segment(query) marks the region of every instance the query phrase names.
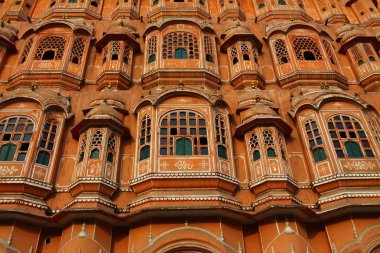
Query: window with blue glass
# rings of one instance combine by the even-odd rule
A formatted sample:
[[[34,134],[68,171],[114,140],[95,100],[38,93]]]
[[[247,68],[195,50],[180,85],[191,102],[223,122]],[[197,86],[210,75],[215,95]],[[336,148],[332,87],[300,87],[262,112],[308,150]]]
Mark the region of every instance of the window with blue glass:
[[[371,158],[375,157],[375,156],[366,132],[359,121],[355,118],[351,116],[347,115],[335,115],[328,119],[328,128],[329,134],[331,138],[334,149],[338,158]]]
[[[206,121],[203,116],[195,112],[186,110],[180,110],[178,111],[173,111],[165,115],[160,121],[159,138],[159,144],[160,148],[159,153],[161,155],[193,155],[197,156],[202,155],[208,155],[209,153],[207,133]]]

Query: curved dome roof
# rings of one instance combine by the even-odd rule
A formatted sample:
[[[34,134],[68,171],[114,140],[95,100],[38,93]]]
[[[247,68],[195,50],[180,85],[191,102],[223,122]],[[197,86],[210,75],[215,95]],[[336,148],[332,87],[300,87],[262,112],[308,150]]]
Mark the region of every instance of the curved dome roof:
[[[98,105],[97,105],[93,108],[87,113],[86,118],[91,119],[96,118],[94,119],[105,118],[112,118],[122,122],[123,119],[123,114],[117,111],[110,105],[109,105],[104,102]]]
[[[118,90],[114,90],[112,89],[107,88],[100,91],[98,96],[97,96],[96,100],[111,100],[119,102],[122,104],[124,104],[124,100],[122,96],[116,91]]]
[[[273,105],[272,101],[269,96],[264,93],[263,93],[258,89],[246,89],[238,98],[238,108],[241,109],[246,108],[259,103],[263,103],[269,105]]]

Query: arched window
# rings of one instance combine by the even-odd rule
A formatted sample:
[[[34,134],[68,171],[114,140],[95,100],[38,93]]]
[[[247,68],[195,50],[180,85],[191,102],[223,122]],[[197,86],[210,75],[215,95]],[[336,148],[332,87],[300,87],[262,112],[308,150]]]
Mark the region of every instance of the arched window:
[[[98,159],[100,156],[100,152],[98,148],[94,148],[96,149],[91,150],[90,157],[90,159]]]
[[[238,62],[237,50],[235,46],[232,46],[230,50],[230,57],[232,58],[232,62],[235,66],[236,62],[237,64]]]
[[[90,5],[96,8],[98,7],[98,2],[96,1],[92,1],[91,0]]]
[[[92,137],[90,145],[91,150],[90,155],[90,159],[96,159],[100,158],[100,149],[103,145],[103,141],[104,135],[103,133],[99,128],[92,133]]]
[[[287,5],[286,1],[284,0],[278,0],[278,5]]]
[[[331,45],[327,40],[324,40],[322,41],[327,54],[329,58],[331,63],[335,65],[336,60],[335,59],[335,58]]]
[[[347,115],[337,115],[332,117],[328,121],[328,125],[329,133],[331,138],[338,158],[343,158],[347,157],[351,158],[360,157],[365,157],[370,158],[375,157],[366,133],[359,121],[352,117]]]
[[[148,146],[144,146],[140,149],[140,153],[139,160],[141,160],[139,161],[144,160],[150,157],[150,146],[146,145]]]
[[[360,66],[364,64],[364,61],[363,60],[359,60],[358,62],[358,66]]]
[[[311,61],[315,61],[316,59],[314,54],[312,53],[314,52],[308,51],[304,51],[303,55],[304,59],[304,60]]]
[[[159,2],[159,0],[153,0],[152,5],[153,6],[158,4]]]
[[[111,53],[110,51],[111,56],[111,60],[117,60],[119,59],[120,49],[120,44],[119,42],[115,42],[112,44]]]
[[[42,58],[42,60],[54,60],[55,53],[56,52],[52,50],[48,50],[44,52]]]
[[[28,152],[30,144],[32,137],[34,126],[33,122],[28,118],[24,117],[10,117],[5,119],[0,122],[0,142],[1,148],[0,157],[0,161],[24,161]]]
[[[84,159],[84,155],[86,151],[87,143],[87,132],[83,132],[85,133],[82,133],[80,142],[80,146],[78,156],[78,162],[82,162]]]
[[[39,151],[37,156],[36,163],[44,165],[49,165],[49,161],[54,147],[57,131],[58,123],[53,120],[47,120],[42,131],[38,147]]]
[[[81,38],[76,38],[74,41],[71,53],[71,59],[70,61],[75,64],[80,64],[82,59],[83,53],[84,53],[85,43],[83,39]]]
[[[218,153],[218,157],[225,159],[228,159],[227,152],[227,139],[226,126],[224,118],[219,114],[217,114],[215,118],[216,136],[217,149]]]
[[[274,143],[274,139],[272,131],[268,129],[265,129],[263,132],[263,139],[267,154],[267,157],[270,158],[276,157],[276,152],[274,148],[275,147]]]
[[[315,162],[323,161],[327,159],[326,153],[325,152],[323,148],[322,147],[318,147],[316,148],[312,151],[313,153],[313,157]]]
[[[65,48],[66,40],[61,36],[47,36],[43,38],[40,42],[35,55],[34,60],[60,60],[62,59]]]
[[[319,48],[316,43],[312,38],[308,37],[296,37],[293,42],[294,51],[298,60],[322,60],[322,55]]]
[[[363,154],[361,150],[360,146],[357,142],[353,141],[347,141],[344,143],[345,149],[346,147],[347,156],[353,158],[359,158],[363,157]]]
[[[261,2],[260,4],[259,2],[258,8],[261,9],[265,8],[265,3]]]
[[[177,48],[175,51],[175,59],[187,59],[188,56],[186,50],[183,48]]]
[[[103,64],[107,61],[108,50],[108,47],[107,46],[103,48],[102,65]]]
[[[139,144],[140,148],[140,154],[139,159],[140,161],[146,159],[150,157],[150,152],[151,132],[151,120],[149,116],[147,115],[145,115],[142,120],[140,126],[140,140]]]
[[[315,163],[316,162],[323,161],[327,159],[324,148],[323,143],[323,142],[317,123],[314,119],[308,119],[305,124],[305,128],[308,140],[310,150],[312,151]]]
[[[172,58],[179,59],[199,59],[199,54],[198,41],[195,35],[187,32],[173,32],[164,36],[162,48],[162,53],[163,59],[174,59]],[[174,51],[174,56],[172,55]]]
[[[208,155],[208,143],[206,123],[205,119],[199,114],[195,112],[184,110],[179,111],[174,111],[167,114],[163,117],[160,123],[159,138],[160,148],[159,155],[189,154],[196,155]],[[189,150],[191,146],[191,154]]]
[[[371,62],[376,61],[375,53],[371,44],[369,43],[364,43],[363,46],[364,51],[368,58]]]
[[[274,158],[272,157],[276,157],[276,153],[274,149],[272,148],[268,148],[267,151],[267,157]]]
[[[112,163],[114,162],[114,157],[116,154],[116,136],[114,132],[112,131],[111,131],[108,137],[107,148],[107,156],[106,158],[107,162]]]
[[[249,138],[250,152],[251,156],[253,159],[253,161],[256,161],[260,159],[261,158],[260,153],[260,147],[258,137],[256,133],[257,132],[252,132],[252,133]]]
[[[243,60],[250,60],[250,55],[249,57],[250,51],[248,44],[244,43],[241,43],[240,45],[240,49],[241,53],[243,56]]]
[[[157,38],[155,35],[148,40],[148,47],[147,51],[148,55],[148,63],[151,63],[155,61],[156,60],[157,44]]]
[[[43,165],[48,166],[50,161],[50,154],[46,151],[39,151],[37,155],[36,163],[39,164]]]
[[[211,63],[213,63],[213,44],[211,38],[207,36],[205,36],[204,39],[205,47],[206,61],[207,61]]]
[[[284,40],[280,39],[277,39],[274,43],[274,47],[278,63],[279,64],[285,64],[289,62],[289,56]]]
[[[29,39],[25,45],[19,61],[20,64],[24,63],[31,50],[32,45],[33,43],[33,39],[31,39],[33,38]]]
[[[123,57],[123,63],[128,64],[129,62],[130,54],[130,50],[129,46],[125,46],[124,48]]]

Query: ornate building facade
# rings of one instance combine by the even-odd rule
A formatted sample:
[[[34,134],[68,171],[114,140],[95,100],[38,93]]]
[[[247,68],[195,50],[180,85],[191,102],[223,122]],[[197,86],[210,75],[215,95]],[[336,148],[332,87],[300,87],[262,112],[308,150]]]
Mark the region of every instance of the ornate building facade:
[[[0,13],[0,252],[61,253],[118,253],[380,253],[380,9],[378,0],[82,0],[1,0]]]

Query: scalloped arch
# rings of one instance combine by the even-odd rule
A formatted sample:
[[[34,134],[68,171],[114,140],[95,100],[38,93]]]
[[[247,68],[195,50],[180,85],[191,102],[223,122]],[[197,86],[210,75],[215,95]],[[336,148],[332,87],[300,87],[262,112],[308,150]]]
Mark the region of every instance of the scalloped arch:
[[[223,241],[217,236],[211,232],[205,229],[197,227],[190,226],[186,226],[171,229],[159,235],[148,245],[137,252],[142,253],[152,252],[163,253],[169,253],[171,250],[182,247],[192,247],[199,250],[203,250],[204,253],[237,253],[240,251],[229,244]]]
[[[72,115],[70,111],[70,104],[69,100],[65,97],[61,96],[53,97],[51,92],[42,93],[27,91],[29,90],[18,90],[18,91],[3,95],[0,99],[0,106],[8,104],[15,103],[23,101],[31,101],[36,103],[40,105],[43,111],[45,112],[51,109],[56,108],[64,112],[66,118],[70,118]]]
[[[344,101],[356,104],[365,109],[368,109],[368,104],[364,101],[359,98],[352,95],[344,92],[332,91],[327,91],[322,92],[318,91],[314,91],[305,94],[300,98],[296,98],[292,103],[292,109],[289,113],[293,118],[297,116],[299,112],[307,108],[311,108],[317,110],[324,104],[334,101]]]
[[[207,31],[215,35],[216,35],[216,33],[213,28],[209,25],[204,23],[200,23],[192,19],[188,19],[185,18],[181,19],[173,19],[165,20],[159,23],[155,23],[148,27],[147,28],[144,32],[143,35],[144,38],[150,33],[156,30],[161,30],[166,27],[171,25],[180,24],[190,24],[194,25],[198,27],[203,31]]]
[[[211,105],[222,105],[227,108],[228,112],[231,113],[231,110],[228,104],[223,100],[222,101],[221,95],[213,94],[209,94],[203,91],[195,89],[189,88],[183,88],[173,89],[169,89],[155,96],[150,95],[141,100],[139,104],[134,108],[133,112],[136,113],[143,107],[150,104],[150,105],[155,106],[170,98],[178,96],[187,96],[200,98],[204,100]]]
[[[23,39],[31,35],[32,34],[51,27],[66,27],[70,28],[73,32],[82,31],[86,33],[92,37],[94,32],[94,29],[92,25],[89,25],[84,22],[73,22],[62,20],[48,20],[50,21],[46,21],[39,23],[38,23],[32,27],[28,28],[24,31],[19,33],[19,39]]]

